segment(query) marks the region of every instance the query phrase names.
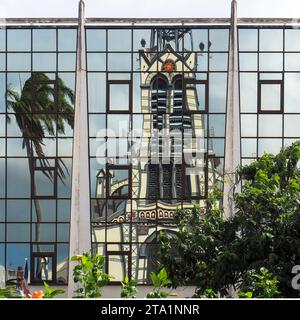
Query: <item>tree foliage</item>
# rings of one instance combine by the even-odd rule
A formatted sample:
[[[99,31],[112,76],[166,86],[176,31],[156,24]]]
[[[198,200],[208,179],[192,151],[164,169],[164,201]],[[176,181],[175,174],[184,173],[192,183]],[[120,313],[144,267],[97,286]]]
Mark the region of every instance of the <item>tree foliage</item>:
[[[228,294],[230,288],[237,290],[245,285],[249,278],[249,270],[255,270],[258,274],[261,268],[267,268],[279,281],[279,290],[284,297],[294,297],[300,295],[297,291],[291,288],[292,267],[300,263],[300,172],[299,168],[300,150],[300,142],[296,142],[291,146],[281,150],[278,155],[266,154],[250,165],[239,168],[237,173],[243,183],[242,192],[235,194],[235,202],[236,212],[228,219],[223,218],[223,211],[219,208],[218,203],[222,198],[222,193],[217,189],[209,196],[205,211],[196,206],[191,210],[178,210],[175,217],[178,223],[179,229],[177,237],[171,237],[163,231],[160,237],[161,247],[160,246],[161,263],[168,271],[174,286],[190,283],[196,284],[198,297],[208,288],[224,296]]]

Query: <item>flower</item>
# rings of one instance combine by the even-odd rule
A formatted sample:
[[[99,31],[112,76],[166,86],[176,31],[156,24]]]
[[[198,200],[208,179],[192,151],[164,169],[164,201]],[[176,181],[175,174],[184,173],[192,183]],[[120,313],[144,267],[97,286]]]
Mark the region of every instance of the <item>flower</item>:
[[[32,294],[32,298],[38,299],[43,298],[44,294],[44,293],[41,289],[40,291],[36,291]]]
[[[82,255],[76,255],[76,258],[78,262],[81,262],[82,258]]]

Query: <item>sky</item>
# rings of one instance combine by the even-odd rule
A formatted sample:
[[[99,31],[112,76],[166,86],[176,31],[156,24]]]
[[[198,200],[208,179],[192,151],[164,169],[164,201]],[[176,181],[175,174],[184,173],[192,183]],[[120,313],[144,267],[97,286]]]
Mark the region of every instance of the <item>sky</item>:
[[[172,18],[176,17],[187,18],[195,17],[206,18],[213,17],[217,18],[230,16],[230,4],[231,0],[86,0],[86,17],[113,18],[123,17],[134,18],[159,18]],[[76,17],[78,9],[78,0],[0,0],[0,18],[50,17]],[[288,18],[300,18],[300,0],[237,0],[238,4],[238,17],[265,17]]]

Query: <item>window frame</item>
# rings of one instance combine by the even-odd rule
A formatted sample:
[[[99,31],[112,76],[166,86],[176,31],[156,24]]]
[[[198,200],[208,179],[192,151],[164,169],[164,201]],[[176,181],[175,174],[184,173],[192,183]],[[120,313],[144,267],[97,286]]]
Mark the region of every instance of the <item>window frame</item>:
[[[131,114],[132,112],[132,77],[130,77],[130,80],[107,80],[106,91],[106,113],[109,114]],[[113,85],[125,85],[123,84],[127,84],[129,89],[128,105],[128,109],[112,110],[110,107],[110,86]]]
[[[260,114],[283,114],[284,112],[284,80],[262,80],[258,79],[257,101],[257,113]],[[280,85],[280,109],[278,110],[262,110],[262,85],[269,85]]]

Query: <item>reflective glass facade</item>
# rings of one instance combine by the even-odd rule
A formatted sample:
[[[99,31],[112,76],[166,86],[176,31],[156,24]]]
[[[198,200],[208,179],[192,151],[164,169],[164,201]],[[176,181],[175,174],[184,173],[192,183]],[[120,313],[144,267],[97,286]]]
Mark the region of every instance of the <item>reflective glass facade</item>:
[[[222,185],[224,166],[226,119],[228,91],[229,27],[201,25],[178,27],[165,25],[160,27],[86,26],[87,97],[88,111],[91,239],[93,251],[106,256],[106,269],[118,282],[128,275],[140,283],[147,283],[150,273],[157,265],[157,239],[160,229],[175,235],[174,213],[176,209],[191,209],[195,204],[204,209],[204,201],[215,184]],[[0,272],[4,269],[6,280],[15,278],[17,267],[24,265],[24,259],[28,258],[31,283],[46,280],[61,284],[67,283],[68,267],[73,133],[74,124],[77,27],[25,27],[9,27],[0,30]],[[275,152],[299,139],[300,97],[298,86],[300,82],[300,30],[280,27],[247,27],[238,27],[239,84],[241,133],[241,162],[247,164],[266,152]]]

